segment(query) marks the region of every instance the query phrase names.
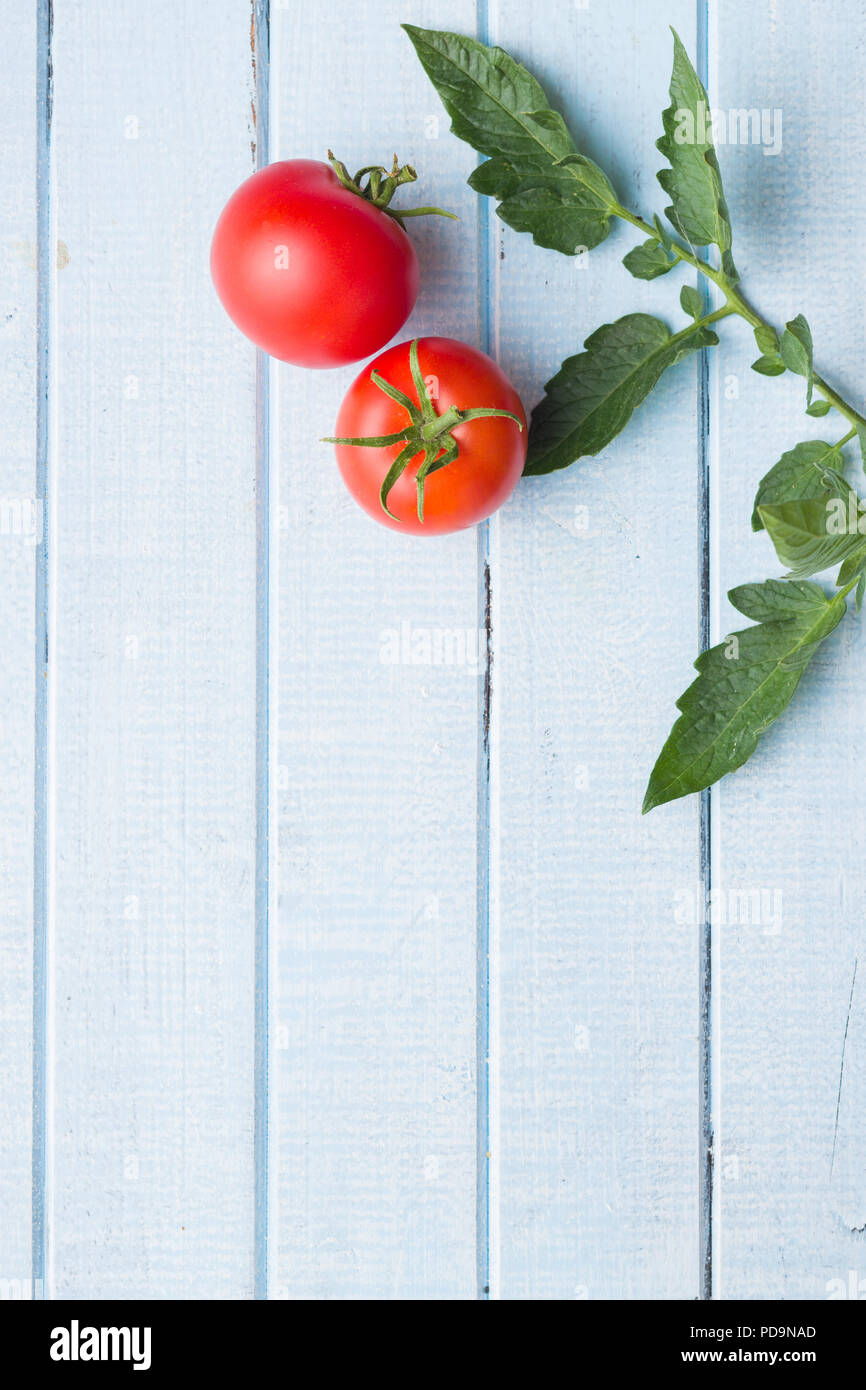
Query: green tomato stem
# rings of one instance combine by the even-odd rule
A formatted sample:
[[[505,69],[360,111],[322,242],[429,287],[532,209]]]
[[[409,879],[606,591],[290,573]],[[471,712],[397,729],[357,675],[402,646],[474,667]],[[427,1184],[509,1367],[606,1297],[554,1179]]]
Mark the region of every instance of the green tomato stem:
[[[343,163],[335,158],[330,148],[326,155],[340,182],[346,189],[372,204],[402,226],[406,217],[429,215],[439,215],[458,221],[455,214],[436,207],[425,207],[406,209],[394,209],[389,205],[398,187],[416,180],[418,175],[412,165],[407,164],[400,166],[395,153],[390,171],[383,166],[365,166],[351,176]],[[362,181],[366,175],[367,181],[365,186]]]

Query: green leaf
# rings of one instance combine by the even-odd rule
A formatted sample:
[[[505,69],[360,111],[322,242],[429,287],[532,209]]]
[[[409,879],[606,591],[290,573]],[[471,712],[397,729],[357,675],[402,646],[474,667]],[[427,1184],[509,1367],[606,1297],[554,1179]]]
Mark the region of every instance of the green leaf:
[[[561,114],[548,106],[542,91],[541,96],[546,104],[537,110],[524,113],[527,118],[544,129],[570,140],[566,125]]]
[[[497,210],[499,217],[517,232],[530,232],[536,244],[571,255],[595,246],[607,236],[609,228],[607,213],[599,210],[590,197],[583,198],[573,185],[565,187],[561,179],[539,177],[522,180],[514,193],[502,201]]]
[[[860,574],[855,593],[855,607],[858,614],[860,613],[862,607],[864,596],[866,593],[866,570]]]
[[[779,350],[783,362],[788,369],[807,379],[807,405],[811,404],[813,385],[813,346],[810,328],[803,315],[797,315],[795,319],[788,322],[782,336]]]
[[[776,464],[761,478],[755,500],[751,524],[754,531],[764,529],[759,514],[759,506],[818,497],[829,492],[844,497],[850,490],[845,480],[835,469],[843,463],[839,445],[831,445],[820,439],[800,442],[791,450],[784,453]]]
[[[550,107],[544,91],[532,75],[501,49],[458,34],[403,25],[450,118],[452,132],[488,158],[469,178],[471,188],[499,200],[498,215],[515,230],[530,232],[536,244],[570,254],[597,245],[607,236],[616,198],[608,179],[596,165],[579,153],[561,115]]]
[[[866,472],[866,426],[858,424],[853,427],[855,428],[861,452],[861,456],[864,472]]]
[[[595,197],[612,211],[615,205],[615,194],[606,176],[600,168],[584,154],[575,152],[567,154],[557,160],[556,168],[558,172],[563,170],[570,171]]]
[[[654,214],[653,221],[656,231],[662,244],[667,251],[673,251],[673,242],[657,214]]]
[[[493,158],[473,170],[467,182],[474,191],[485,196],[507,199],[520,188],[523,178],[505,159]]]
[[[779,579],[771,579],[763,581],[741,585],[728,592],[729,600],[738,612],[758,623],[785,621],[805,615],[827,602],[827,598],[821,586],[811,581],[791,581]]]
[[[827,415],[832,408],[829,401],[822,399],[817,399],[807,406],[806,413],[813,417],[823,417]]]
[[[843,587],[851,582],[857,577],[862,576],[866,567],[866,537],[861,537],[859,546],[854,549],[841,566],[835,582],[838,587]],[[858,612],[862,602],[862,597],[857,604]]]
[[[758,347],[763,354],[773,356],[778,355],[779,345],[779,338],[775,329],[769,325],[762,324],[754,329],[754,336]]]
[[[673,202],[665,213],[674,226],[694,247],[715,244],[720,249],[723,271],[733,285],[738,279],[731,252],[732,241],[729,215],[723,192],[721,176],[711,137],[710,107],[705,90],[676,32],[672,30],[674,37],[674,58],[670,89],[671,104],[664,112],[662,118],[665,134],[657,142],[657,147],[669,162],[670,168],[658,172],[659,182]]]
[[[760,374],[768,376],[776,376],[784,373],[786,369],[785,365],[776,358],[769,356],[762,356],[751,364],[751,369]]]
[[[827,493],[820,497],[759,506],[759,514],[781,562],[789,568],[789,578],[805,578],[841,563],[854,551],[862,547],[863,537],[856,530],[852,533],[847,530],[848,505],[846,500]]]
[[[770,580],[733,589],[729,594],[730,601],[741,613],[758,621],[756,625],[737,632],[696,659],[698,677],[677,702],[680,713],[652,771],[643,805],[644,812],[687,794],[702,790],[744,764],[754,751],[761,736],[784,711],[817,648],[839,623],[847,606],[844,592],[829,599],[819,585],[806,581]]]
[[[673,268],[675,261],[653,237],[629,251],[623,258],[623,264],[635,278],[650,280],[665,274]]]
[[[682,288],[680,296],[680,303],[685,313],[696,319],[700,318],[704,312],[703,299],[699,291],[694,287],[687,285]]]
[[[619,433],[665,371],[687,353],[718,342],[716,335],[704,326],[692,325],[673,336],[664,323],[653,316],[636,312],[599,328],[585,341],[585,352],[566,359],[555,376],[545,386],[546,395],[533,411],[525,474],[543,474],[563,468],[582,456],[597,454]]]

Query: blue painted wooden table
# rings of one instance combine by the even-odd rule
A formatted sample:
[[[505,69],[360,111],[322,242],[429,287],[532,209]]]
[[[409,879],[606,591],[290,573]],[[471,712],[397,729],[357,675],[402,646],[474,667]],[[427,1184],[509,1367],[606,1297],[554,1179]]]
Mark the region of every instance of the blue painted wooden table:
[[[501,43],[531,67],[626,201],[650,213],[665,206],[654,177],[675,24],[721,108],[781,112],[781,150],[741,143],[719,150],[738,254],[752,296],[777,322],[804,311],[833,379],[861,403],[866,287],[858,269],[866,5],[773,0],[564,1],[362,0],[336,6],[265,3],[65,0],[14,1],[2,17],[3,456],[0,945],[0,1279],[5,1297],[554,1299],[832,1296],[866,1291],[865,784],[859,754],[866,646],[853,620],[809,674],[795,705],[744,770],[712,791],[640,818],[642,789],[706,626],[715,639],[732,623],[726,589],[780,569],[747,522],[756,480],[793,440],[801,386],[752,375],[748,328],[729,324],[709,364],[682,364],[603,456],[524,485],[488,526],[428,544],[386,532],[355,508],[322,444],[353,370],[317,373],[260,361],[223,314],[208,280],[208,241],[222,202],[258,161],[334,150],[352,167],[398,154],[418,167],[421,199],[455,209],[461,221],[413,227],[425,272],[410,330],[460,336],[495,353],[531,406],[554,369],[596,325],[634,308],[671,313],[670,286],[632,281],[618,262],[633,240],[622,227],[586,259],[542,251],[506,228],[465,185],[476,157],[456,138],[398,23],[450,28]]]

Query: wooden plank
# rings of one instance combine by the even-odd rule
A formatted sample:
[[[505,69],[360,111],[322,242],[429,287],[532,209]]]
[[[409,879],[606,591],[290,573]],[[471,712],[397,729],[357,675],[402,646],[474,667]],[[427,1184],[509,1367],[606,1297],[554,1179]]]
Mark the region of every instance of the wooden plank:
[[[816,658],[789,710],[744,770],[722,784],[716,800],[721,859],[714,871],[725,921],[719,925],[718,1029],[716,1292],[724,1298],[823,1298],[848,1294],[866,1275],[863,1256],[866,1081],[862,1059],[866,988],[863,904],[866,881],[860,840],[866,797],[858,756],[866,662],[860,622],[852,616]],[[782,152],[768,157],[760,145],[733,145],[721,152],[737,260],[747,296],[779,324],[803,311],[812,326],[819,369],[862,409],[862,352],[866,288],[850,262],[864,200],[856,158],[866,107],[856,52],[866,38],[866,7],[861,3],[818,10],[801,0],[781,0],[770,8],[739,3],[717,7],[715,52],[717,103],[723,110],[744,107],[781,113]],[[748,370],[755,346],[745,324],[725,333],[716,389],[720,631],[739,625],[723,596],[733,584],[782,573],[767,537],[750,533],[749,516],[757,479],[783,452],[804,437],[840,438],[845,425],[804,419],[802,384],[789,377],[767,382]]]
[[[4,152],[4,177],[0,186],[0,243],[4,283],[2,409],[3,427],[0,451],[0,553],[4,580],[0,586],[0,631],[3,635],[2,691],[0,697],[0,764],[3,770],[0,806],[0,1054],[4,1058],[0,1103],[0,1298],[31,1297],[31,1137],[33,838],[35,630],[34,560],[40,533],[34,460],[36,433],[36,99],[37,30],[35,7],[20,5],[9,9],[3,24],[6,75],[0,95],[0,127]]]
[[[280,877],[278,929],[272,935],[274,958],[272,1069],[272,1296],[288,1298],[472,1298],[476,1282],[475,1209],[476,735],[482,686],[479,663],[475,532],[426,543],[387,532],[354,506],[320,437],[330,432],[342,395],[358,369],[319,373],[281,367],[279,379],[280,595],[278,800]],[[475,340],[477,306],[475,199],[465,185],[473,154],[447,135],[448,122],[399,25],[400,21],[474,31],[472,4],[361,0],[341,13],[338,43],[331,11],[280,5],[273,10],[271,87],[277,98],[272,157],[323,157],[329,146],[353,168],[398,154],[419,169],[416,200],[453,208],[462,221],[412,226],[423,265],[422,297],[403,337],[429,332]],[[455,665],[413,664],[403,644],[457,633],[463,658]]]
[[[508,1299],[689,1298],[699,1296],[699,929],[695,904],[700,871],[698,809],[694,800],[641,820],[644,785],[696,647],[700,621],[698,576],[697,371],[693,363],[679,366],[605,454],[547,479],[527,480],[494,524],[494,804],[499,833],[491,992],[494,1007],[492,1293]],[[564,112],[581,146],[608,171],[621,199],[649,214],[665,204],[653,175],[671,60],[670,21],[693,47],[695,7],[679,3],[609,7],[558,4],[530,10],[515,0],[500,0],[490,15],[490,35],[529,66]],[[496,224],[497,344],[501,359],[531,406],[556,368],[601,323],[641,308],[681,322],[673,278],[651,284],[634,281],[618,262],[635,238],[620,227],[586,259],[565,259]]]
[[[223,201],[252,167],[250,9],[223,0],[200,11],[161,0],[146,6],[101,2],[56,6],[54,152],[60,227],[70,260],[58,275],[57,658],[56,1010],[52,1021],[55,1157],[51,1173],[50,1292],[62,1297],[239,1297],[251,1293],[253,1262],[253,951],[255,696],[255,396],[253,352],[227,321],[208,281],[209,236]]]

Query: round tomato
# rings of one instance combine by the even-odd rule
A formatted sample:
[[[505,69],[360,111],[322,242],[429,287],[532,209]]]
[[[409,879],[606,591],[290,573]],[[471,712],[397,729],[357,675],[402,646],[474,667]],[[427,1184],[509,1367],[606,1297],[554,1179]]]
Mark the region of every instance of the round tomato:
[[[395,187],[416,177],[410,166],[378,171],[365,190],[334,160],[334,169],[319,161],[297,159],[274,163],[248,178],[231,197],[217,222],[211,249],[211,274],[221,302],[237,327],[262,349],[282,360],[306,367],[334,367],[354,362],[377,351],[403,326],[418,296],[419,269],[415,250],[399,219],[408,214],[385,210]]]
[[[485,353],[454,339],[429,337],[389,348],[359,375],[344,398],[337,421],[336,453],[339,469],[351,494],[372,517],[395,530],[422,535],[439,535],[472,526],[492,514],[509,497],[521,475],[526,457],[526,419],[519,396],[501,369]]]

